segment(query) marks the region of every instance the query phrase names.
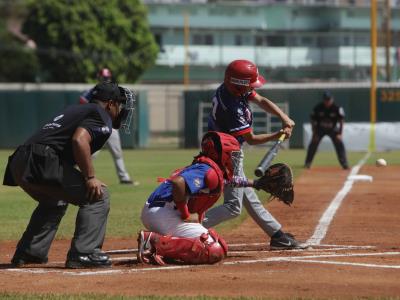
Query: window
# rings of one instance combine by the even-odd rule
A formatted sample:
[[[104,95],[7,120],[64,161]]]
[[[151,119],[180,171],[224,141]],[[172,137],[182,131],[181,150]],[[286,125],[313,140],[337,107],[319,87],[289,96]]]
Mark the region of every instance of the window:
[[[282,47],[286,46],[285,36],[279,35],[280,36],[276,35],[272,36],[266,36],[266,44],[271,47]]]
[[[240,35],[235,35],[234,44],[238,46],[243,45],[243,37]]]
[[[214,43],[214,39],[213,35],[209,34],[194,34],[192,38],[192,44],[197,45],[213,45]]]
[[[165,49],[163,47],[162,37],[161,33],[154,33],[154,38],[161,52],[165,52]]]
[[[264,42],[264,37],[260,36],[256,36],[255,38],[255,42],[256,46],[263,46],[265,41]]]

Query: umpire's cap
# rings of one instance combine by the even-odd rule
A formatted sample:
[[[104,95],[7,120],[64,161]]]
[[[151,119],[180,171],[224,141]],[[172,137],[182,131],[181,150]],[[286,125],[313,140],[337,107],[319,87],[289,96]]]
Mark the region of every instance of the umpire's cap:
[[[121,98],[120,89],[117,83],[111,82],[103,82],[98,84],[94,87],[94,88],[91,94],[92,94],[93,101],[94,100],[104,101],[113,100],[120,102],[121,102]]]
[[[324,91],[323,94],[323,99],[325,100],[329,100],[333,98],[333,96],[331,92],[329,91]]]

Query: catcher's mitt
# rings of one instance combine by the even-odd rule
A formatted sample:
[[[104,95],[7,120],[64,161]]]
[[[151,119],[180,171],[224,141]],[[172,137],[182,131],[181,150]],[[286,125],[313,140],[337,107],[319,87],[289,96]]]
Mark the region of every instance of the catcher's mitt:
[[[271,194],[271,197],[277,198],[281,201],[290,206],[294,200],[293,179],[292,171],[289,166],[283,163],[278,163],[269,167],[265,172],[264,176],[254,181],[254,188],[258,190],[262,189],[263,190]]]

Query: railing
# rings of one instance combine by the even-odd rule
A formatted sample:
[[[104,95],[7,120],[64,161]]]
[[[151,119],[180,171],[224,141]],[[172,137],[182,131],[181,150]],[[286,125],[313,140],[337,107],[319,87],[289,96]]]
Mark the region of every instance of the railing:
[[[370,55],[371,51],[369,47],[355,47],[351,46],[331,48],[280,47],[222,46],[190,46],[189,51],[190,65],[199,66],[208,66],[212,67],[222,65],[226,65],[238,57],[250,60],[261,66],[270,67],[294,67],[320,65],[322,64],[327,65],[360,66],[369,66],[371,61]],[[159,65],[173,66],[184,64],[185,50],[184,46],[163,46],[164,52],[160,53],[156,63]],[[385,65],[385,49],[379,46],[377,54],[379,65]],[[399,50],[395,47],[391,47],[392,61],[396,61],[395,56]]]

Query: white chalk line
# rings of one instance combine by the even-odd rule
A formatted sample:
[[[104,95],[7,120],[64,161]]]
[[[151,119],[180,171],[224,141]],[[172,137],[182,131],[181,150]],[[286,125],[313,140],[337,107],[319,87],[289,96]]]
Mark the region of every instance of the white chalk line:
[[[248,264],[275,262],[307,262],[328,264],[337,265],[362,266],[367,267],[372,267],[376,264],[370,264],[341,262],[337,262],[321,260],[316,260],[323,258],[354,257],[388,256],[399,256],[400,252],[396,252],[392,251],[392,252],[361,253],[326,254],[318,255],[295,256],[283,257],[274,257],[246,260],[240,260],[225,262],[215,266],[225,265],[227,266],[231,265]],[[182,269],[193,268],[209,268],[214,267],[209,265],[179,265],[177,266],[170,266],[154,267],[130,269],[108,270],[84,271],[80,272],[39,268],[4,269],[0,271],[4,271],[36,274],[57,273],[65,275],[80,276],[103,275],[110,275],[149,272],[154,271],[162,271]],[[377,264],[376,266],[384,266],[384,268],[400,269],[400,265],[381,265]]]
[[[319,245],[324,238],[333,219],[338,209],[346,196],[350,191],[355,181],[352,176],[357,175],[361,167],[363,166],[370,156],[370,151],[352,168],[342,188],[336,195],[320,219],[318,224],[312,236],[307,240],[306,244],[313,245]]]
[[[400,269],[400,265],[382,265],[376,264],[356,263],[348,262],[334,261],[314,260],[297,260],[295,259],[290,261],[295,262],[309,263],[320,264],[339,265],[352,266],[367,267],[372,268],[376,268],[395,269]]]
[[[292,252],[303,252],[301,253],[310,252],[324,252],[339,251],[352,249],[355,250],[371,249],[372,248],[368,246],[361,246],[357,247],[355,246],[350,248],[348,247],[342,247],[324,248],[312,249],[314,248],[308,249],[294,249],[289,251]],[[256,253],[269,253],[272,251],[270,250],[247,250],[243,251],[228,251],[228,256],[231,255],[243,254],[255,252]],[[273,252],[287,252],[287,250],[281,250],[283,251],[276,250]]]
[[[314,245],[312,246],[325,247],[336,247],[346,249],[353,249],[351,248],[362,249],[375,248],[375,246],[366,246],[348,245],[344,245],[324,244],[320,244],[318,245]],[[126,249],[117,249],[105,251],[105,253],[110,254],[122,254],[135,253],[139,250],[136,248],[128,248]],[[269,245],[265,242],[260,242],[256,243],[242,243],[230,244],[227,246],[232,247],[237,247],[258,246],[265,246]],[[251,251],[253,250],[248,250]]]

